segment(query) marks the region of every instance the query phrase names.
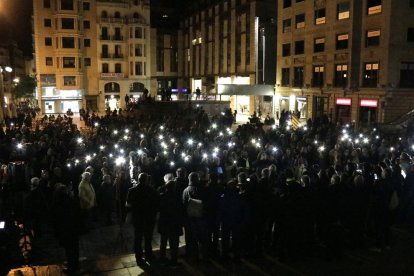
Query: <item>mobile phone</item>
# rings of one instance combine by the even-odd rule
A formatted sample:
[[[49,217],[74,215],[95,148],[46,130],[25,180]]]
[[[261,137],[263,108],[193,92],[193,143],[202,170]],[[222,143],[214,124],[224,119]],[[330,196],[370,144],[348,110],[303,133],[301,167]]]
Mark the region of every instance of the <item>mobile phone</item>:
[[[374,179],[377,180],[378,180],[378,175],[376,174],[374,174]]]
[[[5,227],[5,221],[0,221],[0,229],[4,229]]]

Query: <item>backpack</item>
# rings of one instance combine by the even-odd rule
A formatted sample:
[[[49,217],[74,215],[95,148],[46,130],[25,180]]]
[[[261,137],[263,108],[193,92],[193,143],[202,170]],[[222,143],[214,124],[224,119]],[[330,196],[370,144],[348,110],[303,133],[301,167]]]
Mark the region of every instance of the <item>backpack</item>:
[[[196,199],[194,199],[190,197],[187,206],[187,213],[188,217],[195,218],[201,218],[203,214],[203,204],[202,200]]]

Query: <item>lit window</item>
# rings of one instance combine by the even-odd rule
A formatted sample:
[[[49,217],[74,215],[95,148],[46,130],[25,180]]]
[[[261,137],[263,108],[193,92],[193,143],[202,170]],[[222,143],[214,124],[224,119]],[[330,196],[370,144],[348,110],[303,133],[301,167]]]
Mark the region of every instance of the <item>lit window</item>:
[[[346,87],[347,85],[348,75],[347,71],[348,67],[347,64],[336,64],[335,67],[335,73],[334,86],[337,87]]]
[[[290,18],[288,19],[283,20],[283,33],[290,32],[291,30],[291,20]]]
[[[315,54],[317,52],[323,52],[325,49],[325,38],[316,38],[314,41],[314,50]]]
[[[75,58],[73,57],[63,57],[63,68],[75,68]]]
[[[306,27],[305,26],[305,14],[299,14],[297,15],[296,15],[295,19],[296,27],[297,29],[302,28]]]
[[[366,32],[366,47],[379,46],[380,42],[380,30],[371,30]]]
[[[382,12],[382,0],[367,0],[367,14],[370,15],[377,14]]]
[[[336,37],[336,50],[339,50],[348,49],[349,34],[338,34]]]
[[[53,58],[51,57],[46,57],[46,63],[45,61],[46,65],[47,66],[53,66]]]
[[[326,12],[325,8],[320,9],[316,10],[315,11],[315,23],[316,25],[325,24],[326,22]]]
[[[75,86],[76,84],[76,77],[74,76],[64,76],[64,86]]]
[[[363,86],[366,87],[377,87],[379,75],[379,63],[365,63],[364,73],[363,80]]]
[[[314,66],[312,82],[312,86],[315,87],[322,87],[324,84],[324,66],[321,66],[317,65],[319,66]]]
[[[350,4],[349,2],[345,2],[343,3],[339,3],[337,6],[337,20],[340,20],[349,19],[350,15]]]

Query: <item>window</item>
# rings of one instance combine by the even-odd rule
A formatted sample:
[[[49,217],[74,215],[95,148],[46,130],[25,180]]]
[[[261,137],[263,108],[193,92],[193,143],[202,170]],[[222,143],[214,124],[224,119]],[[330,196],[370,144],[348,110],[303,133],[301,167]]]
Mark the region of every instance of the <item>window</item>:
[[[74,76],[64,76],[64,86],[75,86],[76,84],[76,77]]]
[[[382,0],[367,0],[367,14],[370,15],[377,14],[382,12]]]
[[[44,19],[44,27],[51,27],[51,23],[52,25],[51,20],[51,19]]]
[[[84,58],[84,66],[91,66],[91,58]]]
[[[135,75],[142,75],[143,73],[142,62],[135,62]]]
[[[314,51],[315,53],[319,52],[323,52],[325,49],[325,38],[316,38],[314,41]]]
[[[289,43],[285,44],[283,44],[282,47],[282,55],[283,57],[288,56],[292,55],[291,54],[291,44]]]
[[[325,24],[326,22],[326,12],[325,8],[321,8],[323,9],[319,9],[315,10],[315,23],[316,25]]]
[[[339,3],[337,6],[337,20],[342,20],[349,19],[350,15],[350,4],[349,2],[345,2],[343,3]]]
[[[282,68],[282,73],[281,86],[286,87],[290,86],[290,68]]]
[[[348,76],[347,69],[348,69],[346,64],[336,64],[335,67],[335,71],[334,86],[337,87],[341,87],[345,88],[347,86]]]
[[[339,50],[348,49],[348,45],[349,35],[347,34],[338,34],[336,37],[336,50]]]
[[[141,39],[142,37],[143,39],[142,32],[142,28],[140,27],[136,27],[135,30],[135,38]]]
[[[291,30],[291,20],[290,18],[288,19],[283,20],[283,33],[290,32]]]
[[[136,44],[135,47],[135,51],[134,56],[140,57],[143,56],[143,51],[144,53],[143,49],[144,45],[140,44]]]
[[[101,46],[102,52],[101,57],[104,58],[109,58],[108,47],[109,46],[105,44]]]
[[[304,68],[302,67],[294,67],[294,81],[293,83],[294,87],[303,87],[304,75]]]
[[[51,57],[46,57],[45,62],[46,66],[53,66],[53,58]]]
[[[400,76],[400,87],[405,88],[414,88],[414,62],[403,62],[401,63]]]
[[[102,73],[109,73],[109,67],[108,63],[103,63],[102,66]]]
[[[88,2],[83,2],[83,10],[85,11],[89,11],[90,9],[90,3]]]
[[[414,42],[414,28],[408,28],[407,31],[407,42]]]
[[[322,87],[324,84],[324,66],[314,66],[313,68],[312,85],[314,87]]]
[[[62,37],[62,48],[75,48],[75,41],[74,37]]]
[[[90,21],[86,20],[84,21],[83,22],[83,28],[86,29],[90,29]]]
[[[379,75],[379,63],[365,63],[364,73],[363,80],[363,86],[366,87],[377,87]]]
[[[283,8],[286,8],[291,7],[292,3],[292,0],[283,0]]]
[[[305,54],[304,53],[304,40],[300,40],[302,41],[296,41],[295,44],[295,55]]]
[[[366,47],[379,46],[380,42],[380,30],[371,30],[366,32]]]
[[[90,47],[90,42],[91,44],[90,40],[91,39],[84,39],[84,47]]]
[[[73,57],[63,57],[63,68],[73,68],[77,67],[75,65],[75,58]]]
[[[61,10],[74,10],[74,5],[73,0],[60,0],[60,6]]]
[[[116,63],[115,66],[115,73],[122,73],[122,65],[120,63]]]
[[[43,0],[43,8],[50,8],[51,7],[50,0]]]
[[[52,46],[52,38],[50,37],[45,37],[45,46]]]
[[[297,29],[302,28],[306,27],[305,26],[305,14],[298,14],[297,16],[296,14],[295,21],[296,27]]]
[[[61,21],[61,28],[64,29],[75,29],[75,22],[74,18],[62,18]]]

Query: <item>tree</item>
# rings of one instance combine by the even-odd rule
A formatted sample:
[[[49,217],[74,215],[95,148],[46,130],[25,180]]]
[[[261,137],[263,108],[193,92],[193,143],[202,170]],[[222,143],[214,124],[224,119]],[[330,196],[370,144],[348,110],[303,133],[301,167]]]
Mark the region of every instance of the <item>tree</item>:
[[[37,85],[36,83],[36,79],[30,76],[26,75],[26,76],[21,77],[18,83],[14,86],[13,91],[13,97],[17,99],[20,98],[30,98],[30,99],[34,97],[34,89],[35,89]]]

